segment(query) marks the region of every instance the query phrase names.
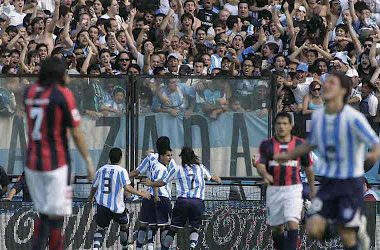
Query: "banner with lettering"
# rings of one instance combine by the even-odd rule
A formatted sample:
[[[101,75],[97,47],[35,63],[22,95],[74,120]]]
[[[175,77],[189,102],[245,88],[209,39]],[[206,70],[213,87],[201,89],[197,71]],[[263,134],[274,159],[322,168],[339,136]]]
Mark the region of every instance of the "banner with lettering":
[[[205,201],[205,212],[202,221],[198,249],[218,249],[222,250],[239,249],[249,250],[254,249],[267,250],[272,249],[272,244],[270,228],[266,224],[264,205],[261,201]],[[12,202],[0,202],[0,249],[6,249],[11,250],[15,249],[24,250],[30,249],[32,238],[34,220],[38,217],[30,203]],[[92,249],[93,236],[96,228],[94,220],[95,209],[90,203],[74,203],[73,215],[65,218],[64,229],[65,240],[63,249]],[[312,250],[323,249],[342,249],[341,241],[337,238],[323,243],[308,239],[301,224],[300,233],[300,249]],[[376,221],[380,221],[376,213],[376,203],[367,203],[365,211],[369,221],[368,230],[371,240],[371,249],[377,249],[376,245],[379,239],[379,233],[376,228]],[[119,226],[113,222],[106,233],[103,249],[121,249],[119,242]],[[133,243],[133,233],[138,227],[137,221],[141,204],[137,202],[127,204],[130,218],[129,241]],[[189,230],[185,229],[180,231],[174,245],[182,249],[187,249]],[[160,244],[158,238],[156,248]]]

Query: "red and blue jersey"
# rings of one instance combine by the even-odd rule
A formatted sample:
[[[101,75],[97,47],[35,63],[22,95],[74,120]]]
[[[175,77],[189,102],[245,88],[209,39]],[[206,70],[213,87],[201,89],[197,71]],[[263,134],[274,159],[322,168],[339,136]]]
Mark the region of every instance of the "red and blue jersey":
[[[280,153],[285,152],[289,152],[294,150],[294,148],[304,143],[304,140],[295,136],[293,136],[290,142],[282,143],[280,142],[274,137],[271,138],[262,142],[259,149],[260,154],[259,158],[257,162],[265,165],[268,173],[273,176],[273,186],[280,186],[293,185],[302,183],[300,175],[301,166],[308,167],[312,167],[312,161],[310,155],[308,154],[300,157],[295,160],[291,160],[285,163],[281,164],[274,160],[273,161],[273,156]]]
[[[36,83],[27,88],[24,94],[24,99],[25,111],[27,115],[28,131],[28,139],[27,162],[26,164],[29,169],[40,171],[50,171],[70,164],[69,147],[67,133],[69,127],[77,127],[80,123],[80,115],[77,109],[74,97],[71,91],[64,86],[54,85],[47,87],[43,87]]]

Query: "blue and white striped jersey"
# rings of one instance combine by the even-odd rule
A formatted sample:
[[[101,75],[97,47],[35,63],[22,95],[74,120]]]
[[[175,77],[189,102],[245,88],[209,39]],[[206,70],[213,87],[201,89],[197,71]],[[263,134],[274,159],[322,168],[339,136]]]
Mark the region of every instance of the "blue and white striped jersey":
[[[111,211],[115,213],[123,213],[125,209],[124,198],[124,187],[131,184],[128,173],[125,169],[120,166],[116,165],[111,165],[107,164],[97,170],[96,175],[93,184],[93,188],[97,188],[95,199],[98,204],[108,208]]]
[[[168,167],[167,168],[160,163],[158,159],[159,157],[158,153],[149,153],[144,159],[138,167],[137,170],[138,170],[140,174],[144,174],[150,179],[154,181],[157,180],[162,180],[160,179],[156,179],[159,177],[162,178],[160,173],[158,173],[158,169],[156,172],[155,169],[158,165],[162,171],[161,165],[166,169],[164,170],[168,171],[176,166],[174,159],[171,160]],[[163,196],[169,198],[171,198],[171,183],[166,183],[168,184],[164,186],[159,188],[159,196]],[[153,188],[150,188],[150,192],[153,196]],[[157,174],[158,177],[156,177]]]
[[[182,198],[193,198],[204,199],[205,187],[205,180],[211,180],[211,175],[204,165],[198,165],[194,164],[190,166],[186,165],[184,166],[176,166],[169,170],[168,174],[164,177],[163,182],[168,183],[174,180],[176,181],[177,198],[181,197]]]
[[[154,168],[152,168],[151,176],[151,180],[154,181],[163,180],[164,177],[168,174],[168,170],[167,167],[162,164],[158,161],[157,161]],[[165,186],[158,188],[158,195],[161,196],[171,199],[171,193],[170,184],[165,185]],[[149,193],[150,191],[151,195],[154,195],[154,191],[153,187],[150,187]]]
[[[311,127],[311,131],[309,135],[308,142],[313,145],[316,145],[319,157],[315,171],[316,175],[325,176],[325,177],[343,179],[361,177],[364,173],[364,164],[366,149],[365,145],[370,148],[380,143],[379,139],[367,121],[364,115],[350,106],[346,104],[340,113],[332,115],[325,113],[325,109],[320,109],[314,112],[312,116]]]

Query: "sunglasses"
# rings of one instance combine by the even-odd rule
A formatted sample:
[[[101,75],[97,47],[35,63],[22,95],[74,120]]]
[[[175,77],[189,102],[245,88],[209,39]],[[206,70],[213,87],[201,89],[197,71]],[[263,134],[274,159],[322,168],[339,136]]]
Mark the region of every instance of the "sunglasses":
[[[125,62],[123,61],[127,62],[125,61],[130,61],[130,59],[126,58],[122,58],[118,60],[121,62]]]
[[[317,88],[313,89],[313,91],[320,91],[322,89],[320,88]]]
[[[364,47],[365,48],[372,47],[372,44],[364,44],[363,48]]]
[[[6,54],[2,55],[2,58],[5,58],[10,57],[10,54]]]

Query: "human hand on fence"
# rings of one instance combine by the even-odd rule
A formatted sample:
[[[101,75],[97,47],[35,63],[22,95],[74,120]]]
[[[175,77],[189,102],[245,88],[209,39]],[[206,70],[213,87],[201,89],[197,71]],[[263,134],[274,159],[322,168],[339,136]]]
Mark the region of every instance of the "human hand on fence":
[[[222,184],[222,179],[218,176],[213,176],[212,175],[211,180],[219,184]]]
[[[173,109],[172,108],[169,112],[173,117],[177,117],[179,114],[179,110]]]

